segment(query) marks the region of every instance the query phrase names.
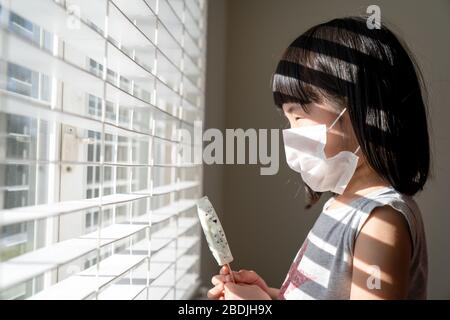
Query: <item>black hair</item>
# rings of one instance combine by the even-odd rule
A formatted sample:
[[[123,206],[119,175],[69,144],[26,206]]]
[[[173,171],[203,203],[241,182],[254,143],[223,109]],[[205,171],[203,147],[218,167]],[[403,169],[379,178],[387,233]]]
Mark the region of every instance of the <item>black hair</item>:
[[[276,105],[281,108],[284,103],[299,103],[308,113],[308,104],[312,102],[320,103],[331,100],[341,108],[347,107],[354,132],[367,162],[377,174],[399,192],[408,195],[413,195],[422,190],[429,174],[430,162],[430,151],[427,121],[427,111],[422,92],[425,88],[420,70],[405,45],[384,24],[378,29],[369,29],[363,17],[347,17],[329,21],[311,28],[292,42],[284,53],[273,77],[273,96]],[[310,206],[320,198],[320,194],[306,186]]]

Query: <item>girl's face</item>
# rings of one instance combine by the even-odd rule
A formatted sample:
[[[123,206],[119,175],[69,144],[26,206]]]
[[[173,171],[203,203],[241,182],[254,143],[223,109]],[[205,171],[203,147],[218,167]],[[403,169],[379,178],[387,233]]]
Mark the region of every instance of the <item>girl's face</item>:
[[[340,112],[336,111],[338,110],[326,104],[309,103],[307,107],[309,113],[306,113],[300,105],[296,103],[285,103],[283,106],[283,111],[289,122],[291,128],[296,128],[322,124],[329,128],[337,118]],[[347,112],[345,112],[331,129],[330,128],[327,134],[327,140],[325,148],[325,155],[329,158],[335,155],[341,151],[355,151],[358,145],[355,135],[353,131],[350,119]]]

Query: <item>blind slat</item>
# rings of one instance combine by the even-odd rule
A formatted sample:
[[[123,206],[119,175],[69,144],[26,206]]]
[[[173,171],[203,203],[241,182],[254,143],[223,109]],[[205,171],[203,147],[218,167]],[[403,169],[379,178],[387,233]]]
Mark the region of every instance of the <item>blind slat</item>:
[[[102,131],[102,123],[99,119],[90,118],[76,114],[55,109],[50,109],[50,104],[31,98],[23,96],[19,94],[10,92],[0,89],[0,97],[2,100],[2,104],[0,107],[0,111],[7,113],[42,119],[47,121],[60,123],[84,129],[89,129],[95,131]],[[128,137],[151,137],[173,143],[180,143],[180,140],[175,140],[170,137],[164,137],[123,127],[105,122],[105,133],[125,136]],[[182,122],[189,126],[193,127],[194,124],[183,121],[177,118],[173,118],[174,121]],[[158,119],[156,116],[154,119]]]
[[[96,250],[98,246],[104,247],[118,241],[136,234],[148,228],[148,226],[124,224],[117,224],[102,229],[100,233],[102,238],[98,239],[98,231],[73,239],[66,240],[44,248],[36,250],[9,260],[0,264],[0,274],[9,276],[0,278],[0,290],[4,290],[15,285],[26,281],[67,263]],[[177,230],[173,228],[163,229],[156,233],[156,238],[166,238],[167,241],[162,241],[158,244],[152,245],[151,250],[155,252],[155,262],[170,262],[175,255],[175,249],[171,249],[166,251],[161,251],[177,237]],[[178,253],[178,258],[186,252],[199,241],[195,238],[183,237],[187,244],[180,246]],[[195,219],[191,219],[184,224],[178,231],[178,235],[183,236],[183,234],[199,222]],[[147,251],[144,255],[148,255],[148,243],[142,242],[131,249],[140,252]]]
[[[32,297],[32,299],[83,299],[87,297],[95,291],[104,287],[117,277],[134,268],[133,273],[133,281],[139,283],[147,280],[147,268],[141,263],[148,257],[145,255],[113,255],[100,262],[100,270],[99,274],[103,280],[97,285],[96,279],[97,271],[97,266],[94,266],[84,271],[69,277],[46,290]],[[107,287],[100,292],[100,299],[107,299],[108,296],[112,299],[129,299],[133,298],[144,288],[127,288],[122,285],[116,285],[124,288],[124,292],[117,292],[117,288],[113,288],[112,292],[108,292],[111,287]],[[168,270],[172,263],[154,261],[151,266],[149,277],[150,282],[152,283]],[[178,282],[185,275],[187,270],[193,266],[197,261],[198,257],[185,255],[186,249],[179,253],[180,258],[179,262],[185,266],[179,269],[183,272],[177,279]],[[190,243],[187,250],[196,244],[198,240],[187,239],[186,243]],[[164,256],[169,256],[174,253],[173,249],[168,249]],[[134,297],[129,297],[130,293],[127,289],[134,289],[131,291],[137,293]],[[128,278],[122,278],[122,282],[129,282]],[[159,285],[156,282],[154,286]],[[170,271],[168,275],[170,278]]]
[[[8,36],[8,46],[2,51],[2,58],[8,61],[21,66],[25,66],[50,77],[53,77],[61,81],[71,83],[80,91],[87,92],[95,96],[102,96],[104,81],[99,77],[69,62],[58,57],[53,56],[50,52],[44,51],[30,42],[3,29],[0,29],[0,37],[4,37]],[[117,53],[115,47],[110,45],[113,57],[115,53],[120,54],[120,57],[116,55],[116,66],[121,70],[134,70],[133,76],[129,76],[130,80],[135,80],[146,79],[148,87],[152,83],[151,78],[154,77],[150,72],[122,53]],[[117,97],[123,99],[118,101],[124,105],[137,104],[137,106],[146,107],[152,106],[151,101],[144,101],[139,98],[124,91],[108,82],[110,101],[117,101]],[[156,77],[157,85],[159,89],[157,95],[157,106],[162,112],[169,113],[163,106],[162,101],[166,102],[170,102],[175,105],[180,102],[179,93],[162,81]],[[195,102],[186,97],[184,97],[182,106],[192,111],[197,111],[198,109]],[[117,59],[121,59],[118,64]]]
[[[138,194],[116,194],[105,196],[101,198],[94,198],[82,200],[61,202],[50,204],[32,206],[0,211],[0,226],[4,226],[24,222],[54,217],[60,215],[77,212],[92,208],[123,203],[146,198],[151,195],[148,193],[140,193]],[[194,206],[195,202],[187,200],[180,200],[169,205],[158,209],[151,213],[133,218],[132,223],[147,222],[150,215],[153,222],[158,222],[162,221],[173,215],[185,211]],[[172,185],[171,190],[181,190],[184,188],[178,188]],[[171,186],[165,186],[167,191]],[[187,183],[185,187],[191,187]]]
[[[84,299],[97,290],[107,285],[117,277],[136,266],[143,263],[147,258],[146,256],[128,255],[113,255],[99,262],[99,270],[98,275],[103,279],[97,282],[97,266],[89,268],[75,276],[72,276],[45,290],[32,297],[32,299],[45,300],[71,299],[78,300]],[[75,282],[74,279],[80,281],[80,283]]]
[[[78,238],[66,240],[16,257],[0,264],[0,272],[3,276],[7,273],[8,277],[1,276],[0,280],[0,289],[3,290],[14,285],[40,275],[57,267],[96,250],[98,246],[102,247],[118,241],[124,238],[129,237],[147,228],[146,226],[136,225],[124,225],[113,225],[102,230],[102,238],[98,239],[98,231]]]

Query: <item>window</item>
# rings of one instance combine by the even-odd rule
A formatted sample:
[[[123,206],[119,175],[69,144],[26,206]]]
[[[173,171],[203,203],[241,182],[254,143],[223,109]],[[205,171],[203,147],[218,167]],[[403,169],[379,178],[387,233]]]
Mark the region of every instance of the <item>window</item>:
[[[193,130],[195,121],[203,120],[204,111],[205,35],[206,0],[58,0],[36,1],[22,0],[0,2],[0,299],[171,299],[190,298],[199,283],[200,228],[194,203],[202,194],[202,165],[182,162],[180,130]],[[199,147],[193,143],[188,146],[193,150]]]

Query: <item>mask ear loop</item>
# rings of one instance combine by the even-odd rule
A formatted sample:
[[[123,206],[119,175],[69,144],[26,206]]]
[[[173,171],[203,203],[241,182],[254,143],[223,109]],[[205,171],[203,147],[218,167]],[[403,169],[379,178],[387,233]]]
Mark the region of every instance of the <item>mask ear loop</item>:
[[[329,131],[339,120],[342,116],[347,110],[347,108],[344,108],[340,113],[333,123],[328,127],[327,131]],[[359,145],[353,153],[355,154],[360,150],[360,146]]]
[[[328,128],[327,131],[329,131],[339,120],[342,116],[347,110],[347,108],[344,108],[338,116],[334,121]]]

